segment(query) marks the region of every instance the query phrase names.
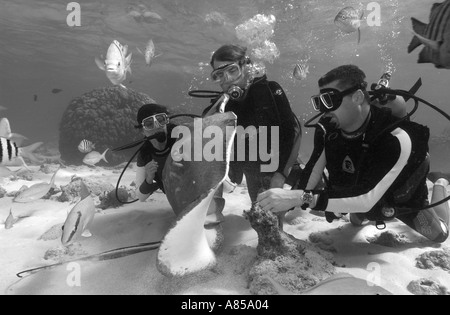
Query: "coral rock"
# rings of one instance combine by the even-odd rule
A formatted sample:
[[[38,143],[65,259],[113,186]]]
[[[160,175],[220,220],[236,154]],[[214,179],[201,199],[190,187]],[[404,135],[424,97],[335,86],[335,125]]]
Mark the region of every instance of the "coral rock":
[[[148,95],[137,92],[131,89],[124,90],[122,87],[114,87],[102,88],[96,89],[72,100],[63,115],[60,123],[59,132],[59,150],[62,158],[66,163],[80,165],[85,155],[78,151],[78,146],[82,139],[86,139],[92,141],[96,146],[95,150],[101,153],[107,148],[112,149],[126,144],[142,138],[142,135],[135,130],[137,112],[142,105],[154,102]],[[117,164],[128,160],[134,152],[129,150],[115,153],[107,152],[107,160],[112,164]],[[106,163],[102,161],[98,164]]]
[[[256,202],[250,211],[244,211],[245,217],[249,220],[251,225],[258,235],[258,242],[257,249],[258,257],[254,265],[249,272],[249,286],[251,294],[273,294],[278,293],[267,278],[268,276],[293,293],[300,293],[312,287],[322,280],[328,277],[336,272],[335,267],[334,257],[331,253],[326,252],[307,242],[299,240],[279,229],[278,218],[270,212],[264,212]]]
[[[429,279],[424,278],[416,280],[415,280],[410,283],[407,287],[408,291],[414,294],[415,295],[450,295],[450,293],[446,287],[441,285],[440,283],[432,279]]]
[[[426,252],[419,256],[416,260],[417,261],[416,266],[421,269],[429,269],[440,268],[446,271],[450,271],[450,248],[446,248],[443,250]]]

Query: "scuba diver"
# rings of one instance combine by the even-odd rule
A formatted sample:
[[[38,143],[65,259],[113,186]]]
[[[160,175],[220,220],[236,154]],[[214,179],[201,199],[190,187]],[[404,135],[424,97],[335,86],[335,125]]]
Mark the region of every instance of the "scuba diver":
[[[389,108],[381,108],[371,105],[364,72],[354,65],[344,65],[330,71],[319,80],[320,94],[311,98],[314,109],[324,114],[320,120],[315,135],[313,152],[303,174],[299,179],[296,189],[292,190],[273,189],[260,194],[257,199],[264,210],[275,212],[284,211],[298,206],[318,211],[324,211],[328,222],[338,218],[336,214],[350,213],[350,219],[353,225],[360,225],[366,220],[375,221],[379,229],[385,221],[396,218],[433,242],[442,243],[448,238],[450,209],[446,201],[448,180],[445,175],[430,173],[428,176],[434,183],[431,208],[428,199],[428,188],[426,182],[429,169],[429,156],[428,151],[429,129],[408,119],[393,116]],[[329,173],[325,189],[316,190],[316,186],[321,180],[325,167]]]
[[[177,126],[169,122],[169,111],[165,106],[157,104],[145,104],[138,110],[137,119],[138,125],[135,126],[136,129],[141,129],[145,137],[150,137],[154,138],[145,142],[139,152],[137,159],[137,167],[135,183],[136,183],[136,195],[142,203],[152,194],[160,188],[164,193],[164,188],[162,180],[162,174],[165,162],[171,151],[171,149],[176,140],[170,137],[172,130]]]
[[[269,132],[267,143],[270,144],[270,127],[279,127],[279,135],[278,148],[267,148],[267,152],[274,154],[279,153],[279,164],[275,172],[262,172],[261,167],[264,163],[256,152],[249,152],[250,147],[249,142],[254,141],[259,144],[260,134],[251,139],[246,133],[245,144],[245,159],[238,160],[237,135],[234,142],[234,156],[230,164],[230,170],[228,175],[231,181],[237,184],[241,184],[244,174],[246,179],[249,195],[253,205],[259,192],[270,188],[283,187],[285,181],[298,157],[302,133],[301,126],[291,108],[285,93],[279,84],[274,81],[268,81],[265,74],[261,75],[246,54],[247,48],[236,45],[224,45],[213,53],[210,63],[213,69],[211,75],[212,81],[218,83],[225,94],[230,97],[224,108],[224,111],[233,111],[237,117],[237,126],[245,129],[253,125],[257,130],[263,126],[268,128]],[[220,103],[214,98],[211,105],[204,110],[203,116],[211,115],[217,112],[215,104]],[[256,161],[249,158],[253,155],[258,155]]]

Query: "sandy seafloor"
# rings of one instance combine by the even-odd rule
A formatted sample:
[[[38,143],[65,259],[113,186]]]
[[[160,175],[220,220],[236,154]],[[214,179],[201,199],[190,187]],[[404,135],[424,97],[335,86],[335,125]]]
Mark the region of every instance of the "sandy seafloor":
[[[80,238],[64,253],[58,233],[50,240],[39,239],[53,227],[58,230],[75,204],[56,200],[57,194],[47,200],[41,199],[31,203],[13,203],[12,198],[7,196],[0,199],[0,294],[7,294],[158,294],[204,294],[233,295],[250,294],[247,276],[242,270],[256,255],[257,235],[243,215],[243,210],[250,209],[250,202],[245,185],[240,185],[233,191],[227,191],[224,196],[226,200],[224,229],[225,239],[223,246],[217,256],[218,263],[212,272],[196,274],[182,278],[169,278],[159,273],[156,267],[157,249],[111,260],[95,262],[77,262],[80,272],[79,283],[73,283],[73,265],[64,264],[58,267],[42,271],[18,281],[16,274],[24,270],[131,245],[161,240],[175,217],[164,194],[158,191],[143,203],[139,202],[97,212],[91,231],[93,236],[89,238]],[[358,228],[353,227],[345,218],[329,224],[324,218],[303,210],[297,209],[290,213],[284,225],[284,230],[299,239],[308,241],[313,232],[318,245],[333,252],[339,270],[363,279],[373,277],[374,269],[379,276],[379,285],[395,294],[411,294],[406,288],[410,282],[421,278],[434,279],[446,288],[450,288],[450,273],[438,267],[430,270],[419,269],[416,265],[416,259],[421,253],[448,248],[450,239],[443,244],[432,244],[400,222],[392,221],[387,223],[387,229],[398,234],[405,243],[395,247],[389,247],[371,243],[367,240],[382,233],[371,224]],[[57,187],[68,185],[73,175],[92,178],[96,177],[115,185],[122,169],[109,167],[68,166],[58,171],[55,183]],[[44,174],[38,166],[31,166],[33,173],[33,181],[10,178],[0,179],[0,186],[9,193],[19,190],[24,185],[30,186],[39,182],[50,182],[52,173]],[[23,217],[10,229],[6,230],[3,223],[12,207],[14,217]],[[127,171],[120,185],[130,186],[134,178],[133,171]],[[44,256],[50,252],[57,253],[45,261]],[[245,251],[235,249],[246,244]]]

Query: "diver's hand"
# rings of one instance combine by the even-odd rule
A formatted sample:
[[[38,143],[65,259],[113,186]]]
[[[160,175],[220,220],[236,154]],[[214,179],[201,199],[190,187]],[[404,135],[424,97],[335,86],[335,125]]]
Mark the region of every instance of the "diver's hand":
[[[158,169],[158,163],[155,161],[151,161],[145,165],[146,179],[147,183],[152,183],[156,173]]]
[[[288,190],[277,188],[271,189],[259,194],[257,200],[259,204],[264,211],[271,211],[275,213],[289,210],[302,205],[301,197],[303,192],[302,190]]]
[[[286,179],[284,175],[278,172],[275,172],[271,179],[270,186],[270,188],[283,188],[284,184]]]

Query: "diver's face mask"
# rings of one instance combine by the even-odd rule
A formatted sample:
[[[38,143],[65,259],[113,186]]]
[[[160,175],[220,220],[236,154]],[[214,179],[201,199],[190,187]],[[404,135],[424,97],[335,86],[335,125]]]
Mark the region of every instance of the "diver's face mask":
[[[241,67],[238,63],[229,63],[231,64],[227,64],[223,65],[216,69],[212,71],[211,75],[211,79],[215,82],[220,84],[233,82],[237,80],[243,75]]]
[[[143,119],[142,124],[144,130],[149,131],[155,130],[155,129],[164,127],[165,126],[169,123],[169,119],[168,115],[164,113],[160,113],[152,116],[146,117],[148,118]]]
[[[365,89],[367,84],[366,83],[362,83],[343,91],[338,90],[333,88],[326,88],[320,90],[321,94],[317,95],[311,97],[311,102],[313,106],[314,110],[323,113],[325,113],[337,110],[341,106],[344,97],[361,89]]]

